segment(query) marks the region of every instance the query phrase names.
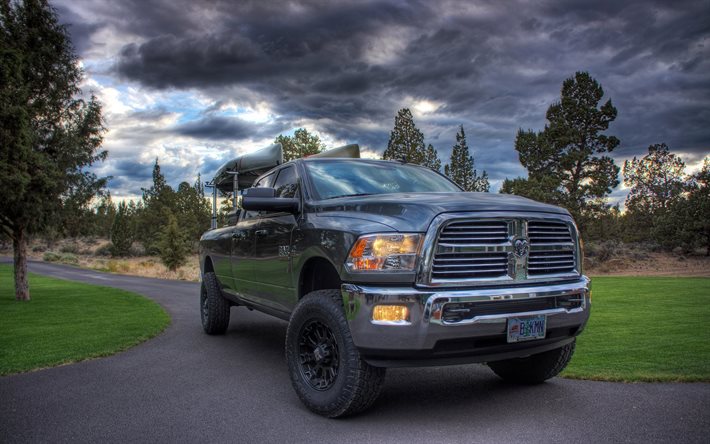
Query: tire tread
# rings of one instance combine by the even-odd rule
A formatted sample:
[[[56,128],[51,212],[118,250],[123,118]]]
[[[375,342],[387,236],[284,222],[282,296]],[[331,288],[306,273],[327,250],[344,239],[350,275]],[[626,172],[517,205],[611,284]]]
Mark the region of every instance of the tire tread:
[[[230,314],[230,303],[223,297],[221,288],[214,272],[208,272],[203,275],[202,284],[206,293],[208,300],[209,313],[206,322],[203,321],[203,327],[206,333],[210,335],[217,335],[224,334],[229,326]],[[200,299],[200,311],[202,311],[202,296]]]

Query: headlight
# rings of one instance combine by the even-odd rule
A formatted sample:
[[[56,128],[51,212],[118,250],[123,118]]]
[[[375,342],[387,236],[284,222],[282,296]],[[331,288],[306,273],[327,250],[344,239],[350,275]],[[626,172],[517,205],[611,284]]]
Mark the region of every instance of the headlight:
[[[347,267],[352,271],[413,271],[415,266],[422,239],[422,234],[392,234],[385,233],[360,236],[351,249],[346,262]]]

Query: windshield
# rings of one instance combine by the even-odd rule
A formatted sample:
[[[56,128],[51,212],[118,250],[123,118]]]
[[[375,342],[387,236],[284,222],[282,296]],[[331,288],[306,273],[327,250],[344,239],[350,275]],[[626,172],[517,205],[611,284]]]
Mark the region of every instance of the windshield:
[[[328,199],[347,196],[393,193],[420,192],[458,192],[462,191],[454,183],[433,171],[425,168],[392,162],[340,160],[324,160],[304,161],[308,175],[316,190],[319,199]]]

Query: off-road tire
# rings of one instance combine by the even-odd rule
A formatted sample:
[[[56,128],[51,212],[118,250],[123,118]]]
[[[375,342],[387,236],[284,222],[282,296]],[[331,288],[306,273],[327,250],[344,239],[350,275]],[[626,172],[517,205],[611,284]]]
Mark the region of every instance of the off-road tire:
[[[228,328],[230,316],[230,302],[224,298],[218,281],[214,272],[208,272],[203,274],[200,296],[200,308],[201,320],[204,331],[208,334],[213,335],[224,334]]]
[[[571,359],[575,349],[576,339],[572,342],[560,348],[522,358],[491,362],[487,364],[497,375],[506,381],[519,384],[526,384],[530,385],[539,384],[559,374],[567,365]]]
[[[294,388],[301,401],[312,411],[326,417],[335,418],[354,414],[368,408],[378,397],[385,375],[385,368],[374,367],[362,360],[353,342],[345,316],[339,290],[319,290],[307,294],[297,305],[291,316],[287,331],[285,351],[289,374]],[[317,361],[316,347],[308,339],[314,337],[308,335],[314,330],[320,329],[321,333],[314,336],[330,338],[321,342],[330,361]],[[318,365],[326,365],[330,370],[329,376],[322,378],[306,376]],[[314,381],[320,382],[322,387],[316,388]],[[316,370],[315,374],[329,372]]]

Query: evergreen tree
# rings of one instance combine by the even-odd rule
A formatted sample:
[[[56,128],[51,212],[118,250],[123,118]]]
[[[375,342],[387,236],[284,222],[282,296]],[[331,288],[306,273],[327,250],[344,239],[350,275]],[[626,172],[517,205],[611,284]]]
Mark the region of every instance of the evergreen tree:
[[[407,162],[422,165],[426,164],[428,160],[424,142],[424,137],[422,133],[415,125],[411,112],[407,107],[399,110],[395,119],[394,127],[390,135],[388,145],[383,154],[383,159],[388,160],[403,160]]]
[[[683,194],[687,187],[687,182],[685,176],[685,164],[679,157],[671,153],[665,144],[657,144],[649,146],[647,155],[640,159],[635,158],[625,162],[623,168],[624,184],[631,188],[626,200],[627,219],[630,232],[626,234],[628,239],[634,241],[642,241],[648,239],[654,225],[659,222],[659,217],[669,210],[677,201],[683,198]]]
[[[111,229],[111,233],[110,237],[111,243],[111,252],[112,256],[128,256],[134,237],[131,224],[131,215],[128,207],[125,202],[121,202],[118,206]]]
[[[116,205],[113,203],[111,195],[109,190],[100,200],[95,209],[95,213],[94,234],[102,237],[109,238],[111,234],[111,231],[117,211]]]
[[[190,241],[197,241],[203,232],[207,230],[210,224],[211,212],[209,203],[204,197],[204,191],[200,191],[199,176],[198,181],[192,186],[186,182],[181,183],[175,196],[176,204],[175,212],[178,218],[179,225]]]
[[[652,236],[660,244],[669,248],[680,246],[689,251],[695,248],[706,248],[706,255],[710,256],[710,157],[705,157],[702,169],[692,177],[691,183],[688,188],[687,197],[675,200],[665,212],[658,216],[652,230]]]
[[[174,272],[178,268],[186,263],[188,252],[188,246],[184,235],[179,226],[176,217],[168,210],[165,214],[165,219],[167,222],[162,228],[158,244],[158,248],[162,263],[170,270]]]
[[[445,174],[460,186],[466,191],[488,192],[490,187],[486,170],[479,176],[475,167],[474,157],[470,154],[463,126],[462,124],[456,135],[456,143],[453,147],[450,159],[450,164],[445,165]]]
[[[106,151],[100,151],[103,130],[100,105],[93,96],[87,101],[80,98],[81,67],[65,27],[59,24],[56,11],[44,0],[30,0],[20,1],[0,0],[0,119],[0,229],[13,240],[15,293],[16,300],[30,300],[30,293],[27,278],[27,237],[47,227],[57,226],[66,202],[77,208],[83,208],[93,196],[93,192],[105,186],[106,181],[87,171],[87,167],[106,158]]]
[[[561,100],[549,107],[546,115],[548,123],[541,132],[526,131],[520,130],[516,136],[515,147],[519,154],[519,160],[528,171],[528,179],[520,178],[504,183],[502,190],[530,197],[543,197],[543,201],[561,205],[567,208],[582,225],[584,218],[592,213],[618,183],[619,168],[615,165],[613,159],[605,154],[613,151],[620,143],[616,137],[602,134],[616,117],[617,111],[610,100],[599,106],[604,93],[601,85],[586,72],[577,72],[574,77],[564,80],[561,92]]]
[[[424,161],[422,165],[427,167],[435,171],[440,172],[441,168],[441,160],[439,159],[437,150],[433,146],[432,144],[429,144],[426,149]]]
[[[149,254],[154,254],[158,253],[158,238],[162,228],[167,222],[164,217],[166,211],[174,212],[175,206],[175,193],[172,188],[168,185],[164,176],[161,171],[157,157],[152,171],[153,183],[151,187],[143,190],[143,207],[138,216],[136,237],[143,245]]]
[[[274,143],[281,143],[283,150],[284,162],[316,154],[321,152],[326,148],[317,135],[311,134],[304,128],[299,128],[294,132],[294,136],[288,136],[280,135],[275,139]]]
[[[667,211],[672,204],[682,197],[687,185],[685,177],[685,164],[681,158],[670,152],[665,143],[648,146],[648,155],[640,159],[635,158],[625,161],[623,166],[624,184],[631,188],[625,203],[626,209],[629,211],[652,216],[658,213]]]

